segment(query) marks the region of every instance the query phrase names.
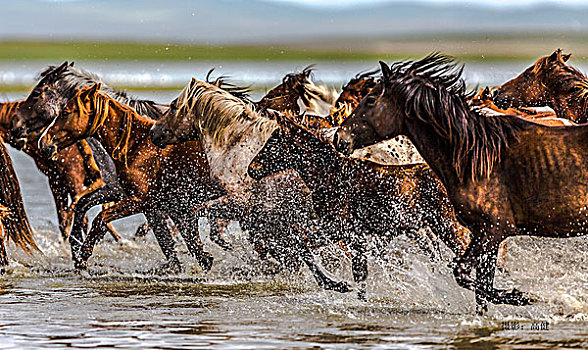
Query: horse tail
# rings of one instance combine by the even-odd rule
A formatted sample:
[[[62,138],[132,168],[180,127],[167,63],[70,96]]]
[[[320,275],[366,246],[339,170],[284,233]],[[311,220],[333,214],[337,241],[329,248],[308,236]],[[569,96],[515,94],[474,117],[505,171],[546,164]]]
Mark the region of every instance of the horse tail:
[[[33,250],[40,251],[33,238],[33,231],[25,211],[20,188],[16,174],[13,167],[12,161],[1,138],[0,139],[0,241],[0,263],[7,263],[6,256],[6,252],[3,246],[5,241],[11,240],[18,246],[28,253],[32,253]]]

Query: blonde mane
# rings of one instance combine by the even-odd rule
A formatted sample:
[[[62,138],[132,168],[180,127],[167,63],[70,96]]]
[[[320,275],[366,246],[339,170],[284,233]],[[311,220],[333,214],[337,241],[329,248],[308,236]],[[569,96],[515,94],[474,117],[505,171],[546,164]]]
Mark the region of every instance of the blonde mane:
[[[192,78],[191,82],[180,94],[177,99],[178,109],[177,113],[181,115],[191,115],[195,118],[192,122],[198,126],[203,134],[209,137],[215,146],[230,147],[237,143],[243,135],[253,130],[263,133],[271,133],[276,127],[276,123],[256,110],[252,103],[244,101],[209,83]]]
[[[87,108],[81,98],[82,94],[92,87],[88,87],[80,91],[76,96],[76,101],[80,114],[84,113],[89,116],[91,120],[91,124],[86,135],[93,135],[98,132],[110,115],[110,108],[114,105],[123,112],[122,119],[122,135],[116,144],[112,157],[115,160],[122,160],[127,165],[129,146],[129,142],[131,135],[133,119],[140,117],[134,109],[113,99],[103,91],[96,91],[90,104],[90,108]]]

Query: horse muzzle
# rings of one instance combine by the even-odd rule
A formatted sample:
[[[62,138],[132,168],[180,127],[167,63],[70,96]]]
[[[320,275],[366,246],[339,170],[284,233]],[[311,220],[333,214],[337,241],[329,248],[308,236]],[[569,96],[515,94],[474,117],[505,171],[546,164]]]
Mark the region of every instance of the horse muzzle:
[[[41,155],[46,158],[48,159],[55,160],[56,157],[58,153],[58,149],[57,146],[52,143],[44,141],[46,139],[42,139],[39,143],[39,147]]]
[[[349,134],[343,130],[339,129],[337,131],[334,136],[333,143],[335,146],[336,150],[344,154],[348,155],[352,153],[353,153],[353,141]]]

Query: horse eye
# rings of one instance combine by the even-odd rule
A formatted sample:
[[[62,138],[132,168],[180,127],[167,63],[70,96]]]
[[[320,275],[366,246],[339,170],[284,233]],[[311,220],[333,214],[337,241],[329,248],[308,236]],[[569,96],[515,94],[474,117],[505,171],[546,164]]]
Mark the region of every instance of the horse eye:
[[[376,102],[376,98],[372,96],[367,96],[366,99],[366,104],[369,105],[374,105]]]

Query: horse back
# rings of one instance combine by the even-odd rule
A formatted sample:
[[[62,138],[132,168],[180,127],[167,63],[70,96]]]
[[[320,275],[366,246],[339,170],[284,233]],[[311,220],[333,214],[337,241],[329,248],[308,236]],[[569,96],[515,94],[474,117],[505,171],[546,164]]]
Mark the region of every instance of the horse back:
[[[527,130],[519,136],[518,142],[511,144],[503,158],[500,166],[491,175],[502,180],[503,192],[507,193],[517,221],[523,223],[543,221],[550,217],[565,220],[577,217],[578,212],[588,204],[588,125],[565,127],[538,127]]]

